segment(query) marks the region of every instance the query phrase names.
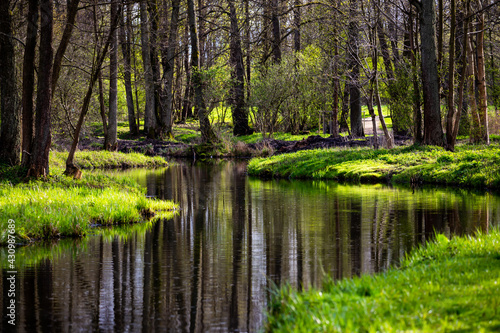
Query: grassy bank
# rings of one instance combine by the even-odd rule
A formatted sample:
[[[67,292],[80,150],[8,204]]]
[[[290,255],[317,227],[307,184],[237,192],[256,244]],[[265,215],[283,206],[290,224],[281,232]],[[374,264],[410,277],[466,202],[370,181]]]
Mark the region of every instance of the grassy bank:
[[[158,156],[156,157],[151,157],[138,153],[127,153],[103,151],[78,151],[75,155],[75,165],[83,169],[102,169],[119,168],[142,167],[155,167],[166,166],[167,164],[164,158]],[[68,152],[58,152],[52,151],[50,154],[50,166],[56,168],[65,168]]]
[[[455,238],[448,240],[445,236],[439,235],[436,240],[415,251],[402,262],[400,269],[392,269],[383,274],[343,280],[339,282],[328,281],[322,290],[311,290],[304,292],[297,292],[289,287],[285,287],[275,292],[268,308],[267,332],[390,332],[401,331],[424,332],[437,332],[456,331],[479,332],[499,331],[500,327],[500,232],[496,230],[487,235],[481,234],[474,237]]]
[[[457,185],[480,188],[500,188],[500,147],[497,143],[489,146],[475,146],[467,145],[459,146],[454,154],[439,147],[421,146],[401,147],[390,150],[384,149],[374,150],[369,148],[355,149],[335,149],[300,151],[295,153],[279,155],[266,158],[256,158],[251,160],[248,167],[248,174],[263,177],[328,179],[368,183],[387,182],[407,183],[422,183],[448,185]]]
[[[81,237],[91,232],[94,226],[114,225],[147,221],[153,218],[170,216],[176,206],[171,202],[145,198],[145,190],[128,177],[110,176],[98,171],[88,171],[80,181],[62,175],[63,171],[61,164],[65,159],[64,153],[51,153],[51,176],[44,180],[28,180],[21,177],[26,171],[19,168],[0,167],[0,244],[5,244],[9,238],[7,225],[9,219],[15,220],[15,234],[17,242],[26,242],[32,240],[66,237]],[[151,158],[137,154],[124,154],[104,152],[78,152],[76,160],[78,165],[83,168],[107,168],[120,165],[160,166],[167,164],[162,158]]]

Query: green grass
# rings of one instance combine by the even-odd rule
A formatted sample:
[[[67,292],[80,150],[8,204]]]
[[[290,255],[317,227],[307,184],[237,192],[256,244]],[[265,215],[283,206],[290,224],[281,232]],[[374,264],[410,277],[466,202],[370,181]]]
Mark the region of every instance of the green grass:
[[[155,157],[151,157],[138,153],[127,153],[103,151],[78,151],[75,155],[75,165],[83,169],[103,169],[118,168],[141,167],[158,167],[167,165],[165,159],[159,156]],[[50,154],[50,163],[52,167],[59,168],[65,168],[68,152],[60,152],[52,151]]]
[[[80,237],[89,233],[95,225],[114,225],[149,221],[153,218],[163,218],[170,217],[176,206],[171,202],[146,198],[144,189],[131,178],[124,176],[109,176],[98,170],[86,172],[79,181],[62,175],[67,153],[52,152],[50,158],[51,175],[45,179],[36,181],[25,179],[26,170],[19,167],[0,166],[0,244],[6,244],[8,237],[7,221],[12,218],[16,223],[15,235],[18,242],[65,237]],[[104,152],[83,152],[76,153],[75,163],[82,168],[110,168],[128,166],[166,166],[166,161],[161,158],[153,158],[138,154],[128,154]]]
[[[479,234],[475,237],[467,237],[448,239],[442,235],[437,235],[436,240],[417,250],[403,260],[399,269],[394,268],[382,274],[346,279],[336,282],[328,279],[321,290],[313,289],[303,292],[298,292],[287,286],[275,291],[269,304],[266,330],[270,332],[447,332],[491,332],[500,330],[500,231],[494,230],[489,234]]]
[[[317,132],[314,132],[307,134],[294,135],[290,133],[277,132],[272,135],[272,138],[276,140],[289,141],[299,141],[307,138],[312,135],[318,135]],[[261,133],[256,133],[249,135],[236,137],[235,140],[243,142],[249,144],[253,144],[260,141],[264,138]],[[319,134],[323,137],[329,137],[329,134]]]
[[[393,182],[409,184],[414,183],[422,183],[448,185],[456,185],[479,188],[500,188],[500,148],[498,144],[493,144],[489,146],[476,146],[468,145],[458,146],[455,153],[448,152],[438,147],[422,146],[400,147],[390,150],[385,149],[375,150],[370,148],[352,149],[329,149],[302,151],[265,158],[255,158],[250,161],[248,168],[248,173],[253,176],[287,178],[336,179],[334,180],[369,183],[378,183]]]

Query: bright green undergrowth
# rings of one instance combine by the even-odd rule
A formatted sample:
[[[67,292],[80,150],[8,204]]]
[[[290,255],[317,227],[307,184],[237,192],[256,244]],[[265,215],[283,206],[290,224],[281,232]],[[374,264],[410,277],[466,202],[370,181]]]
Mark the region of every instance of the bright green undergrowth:
[[[334,179],[342,181],[371,182],[425,183],[449,185],[460,185],[479,188],[483,187],[500,188],[500,148],[498,144],[493,144],[489,146],[479,146],[465,145],[457,147],[456,152],[448,152],[439,147],[422,146],[401,147],[390,150],[384,149],[374,150],[370,148],[352,149],[328,149],[300,151],[295,153],[278,155],[266,158],[256,158],[251,160],[248,167],[248,173],[255,176],[293,178]]]
[[[444,235],[437,235],[436,240],[415,251],[404,260],[399,269],[392,269],[383,274],[347,279],[335,282],[328,278],[321,290],[313,289],[299,293],[288,285],[274,292],[268,308],[267,331],[272,332],[459,332],[492,332],[500,330],[500,231],[494,230],[488,234],[480,234],[475,237],[459,237],[448,240]]]
[[[16,235],[19,241],[26,241],[30,239],[47,239],[61,237],[79,237],[89,233],[94,225],[111,225],[149,221],[152,218],[166,218],[174,211],[175,206],[172,202],[145,198],[144,190],[138,187],[125,185],[126,178],[116,182],[100,174],[93,179],[78,181],[65,179],[60,181],[55,180],[31,182],[14,186],[4,185],[0,186],[0,222],[2,232],[0,242],[4,244],[7,240],[7,221],[12,218],[16,223]]]
[[[167,164],[164,158],[158,156],[154,157],[145,156],[144,154],[136,153],[127,153],[104,151],[88,151],[87,150],[75,152],[75,165],[83,169],[96,169],[117,168],[140,167],[155,167],[166,166]],[[57,168],[65,168],[68,152],[58,152],[54,151],[50,153],[50,165]]]
[[[86,171],[80,181],[63,175],[66,153],[52,152],[50,158],[50,176],[43,180],[29,181],[23,177],[27,172],[20,167],[0,166],[0,244],[4,244],[8,241],[7,226],[9,218],[16,222],[15,235],[18,242],[26,242],[32,239],[47,239],[63,237],[80,237],[91,232],[94,226],[114,225],[149,221],[153,219],[171,217],[176,207],[172,202],[145,198],[145,189],[130,177],[117,175],[111,176],[99,170]],[[80,168],[106,168],[128,166],[144,166],[153,167],[166,165],[164,158],[153,158],[134,153],[130,154],[103,152],[90,152],[84,151],[76,153],[75,162]]]
[[[278,132],[272,134],[272,138],[276,140],[289,141],[299,141],[307,138],[311,135],[317,135],[317,133],[312,133],[295,135],[290,133]],[[237,140],[249,144],[253,144],[258,142],[263,139],[262,133],[255,133],[250,135],[242,136],[237,137]],[[323,137],[329,137],[329,134],[319,134]]]

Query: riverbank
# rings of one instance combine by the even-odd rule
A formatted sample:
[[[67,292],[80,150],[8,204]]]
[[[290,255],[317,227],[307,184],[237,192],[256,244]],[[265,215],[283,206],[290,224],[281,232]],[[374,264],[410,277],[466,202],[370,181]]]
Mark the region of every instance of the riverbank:
[[[288,154],[277,155],[265,158],[255,158],[250,161],[247,174],[262,177],[324,179],[330,179],[341,181],[368,183],[401,183],[411,185],[427,184],[456,185],[477,188],[500,189],[500,147],[497,143],[489,146],[463,145],[457,147],[454,153],[446,151],[442,148],[429,146],[414,146],[398,147],[390,150],[384,149],[375,150],[370,148],[346,149],[328,149],[306,150]]]
[[[371,332],[382,331],[387,332],[402,331],[442,332],[453,330],[481,332],[499,330],[500,323],[500,231],[494,230],[487,234],[480,234],[475,237],[458,237],[448,240],[444,235],[438,235],[436,240],[415,251],[402,261],[400,267],[381,274],[341,280],[341,282],[327,281],[321,290],[313,289],[303,292],[298,292],[290,287],[284,287],[274,292],[268,308],[268,315],[266,328],[267,332]]]
[[[43,180],[24,179],[25,171],[18,167],[0,167],[0,224],[2,232],[0,234],[0,244],[7,244],[9,237],[9,230],[15,230],[14,235],[17,243],[25,243],[35,240],[70,237],[81,237],[91,232],[94,227],[121,224],[133,223],[171,216],[177,205],[171,202],[146,198],[144,189],[131,179],[124,177],[110,176],[96,170],[86,172],[80,181],[64,176],[63,169],[66,153],[51,153],[50,165],[51,175]],[[138,154],[130,154],[103,152],[78,152],[75,157],[75,163],[81,168],[113,168],[127,166],[138,166],[157,167],[166,166],[166,161],[158,157],[153,158]],[[15,220],[15,229],[9,229],[7,225],[9,220]]]

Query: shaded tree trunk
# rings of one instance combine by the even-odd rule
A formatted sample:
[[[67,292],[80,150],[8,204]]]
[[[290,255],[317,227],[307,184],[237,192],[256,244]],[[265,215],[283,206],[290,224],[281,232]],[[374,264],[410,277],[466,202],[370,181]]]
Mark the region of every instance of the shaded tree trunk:
[[[173,101],[173,87],[175,58],[177,53],[178,33],[178,26],[180,7],[180,0],[172,0],[172,12],[170,24],[170,31],[168,40],[168,44],[165,56],[163,59],[163,65],[165,81],[164,91],[165,101],[164,109],[162,109],[162,123],[164,127],[162,131],[162,138],[173,139],[172,127]]]
[[[273,60],[275,63],[279,63],[282,57],[281,46],[281,30],[279,16],[279,7],[280,9],[279,2],[281,0],[271,0],[271,14],[272,34]]]
[[[478,95],[479,107],[478,111],[479,119],[479,126],[476,132],[478,136],[474,138],[474,142],[479,142],[489,144],[488,116],[487,107],[487,94],[486,75],[485,66],[484,43],[485,17],[484,11],[478,15],[477,40],[476,46],[477,54],[477,81]]]
[[[197,27],[194,5],[193,0],[187,0],[188,10],[188,16],[190,33],[191,47],[191,62],[192,78],[195,101],[195,106],[198,112],[198,116],[200,125],[202,142],[210,144],[217,142],[218,140],[211,126],[208,116],[204,101],[203,82],[199,58],[199,51]]]
[[[302,6],[301,0],[294,0],[293,19],[294,20],[293,25],[293,39],[294,41],[293,48],[295,52],[300,52],[301,50],[301,33],[300,29],[301,23],[301,4]]]
[[[52,81],[53,59],[52,41],[53,39],[53,4],[52,0],[40,0],[40,28],[39,64],[38,73],[37,98],[35,112],[35,132],[32,157],[29,164],[28,176],[32,176],[37,178],[48,175],[49,171],[49,153],[51,142],[51,126],[50,122],[51,116],[52,94]]]
[[[20,164],[21,139],[21,118],[19,106],[19,99],[17,93],[17,83],[15,74],[16,70],[15,61],[14,41],[12,27],[12,18],[10,10],[11,1],[5,0],[0,1],[0,100],[0,104],[1,112],[0,117],[1,121],[0,134],[0,163],[4,163],[10,165],[16,165]]]
[[[152,64],[151,63],[150,41],[149,30],[149,23],[145,0],[140,3],[141,36],[141,45],[143,64],[145,87],[145,94],[144,129],[148,138],[155,138],[156,126],[154,81]]]
[[[456,10],[455,5],[455,0],[451,0],[450,7],[451,20],[450,21],[450,31],[449,54],[448,82],[448,94],[447,98],[448,108],[447,116],[446,129],[447,149],[453,151],[455,143],[455,137],[453,137],[455,124],[454,120],[455,114],[455,93],[454,89],[455,85],[454,83],[455,79],[455,61],[454,57],[455,43]]]
[[[26,41],[24,53],[23,68],[22,117],[22,164],[24,167],[28,167],[31,159],[33,139],[34,135],[33,129],[34,121],[34,111],[33,104],[35,77],[35,63],[38,25],[38,0],[29,0],[27,23],[28,24],[26,37]]]
[[[350,0],[350,19],[348,31],[348,45],[347,52],[349,72],[349,80],[350,114],[351,134],[356,137],[364,137],[364,132],[362,123],[361,104],[361,95],[359,85],[360,68],[359,61],[359,28],[357,22],[358,4],[356,0]]]
[[[441,117],[439,91],[439,82],[436,52],[435,14],[435,5],[434,0],[422,0],[419,6],[421,15],[420,20],[421,46],[421,57],[424,109],[424,144],[444,146],[442,123],[441,125]]]
[[[117,127],[118,105],[117,106],[118,90],[117,84],[118,78],[118,43],[117,32],[116,30],[111,33],[110,48],[110,62],[109,73],[110,77],[109,81],[109,106],[106,145],[105,150],[115,151],[117,148]],[[121,14],[116,11],[118,10],[116,1],[111,1],[111,17],[121,16]]]
[[[232,68],[231,74],[232,84],[230,95],[230,103],[232,108],[233,128],[233,134],[237,136],[249,134],[250,130],[248,123],[248,115],[247,110],[245,107],[245,92],[244,85],[245,77],[243,59],[243,54],[241,46],[241,40],[238,22],[238,18],[234,4],[234,0],[229,0],[228,3],[230,11],[230,64]]]
[[[120,27],[119,35],[122,52],[123,60],[123,65],[124,85],[125,87],[128,116],[129,130],[132,135],[136,135],[140,133],[137,125],[134,107],[131,73],[131,50],[130,45],[132,42],[131,30],[130,5],[127,5],[127,11],[123,13],[122,18],[122,23]],[[126,15],[126,21],[124,20]]]
[[[121,5],[118,3],[118,8],[110,20],[111,22],[109,33],[102,47],[98,49],[98,43],[95,43],[94,48],[94,59],[90,78],[86,94],[84,98],[77,125],[76,126],[72,144],[66,160],[66,168],[64,173],[69,176],[73,176],[77,178],[81,177],[81,172],[74,164],[74,156],[78,145],[80,133],[87,113],[89,108],[94,86],[101,72],[102,65],[107,54],[114,34],[116,34],[116,30],[119,20],[119,14],[121,10]]]

